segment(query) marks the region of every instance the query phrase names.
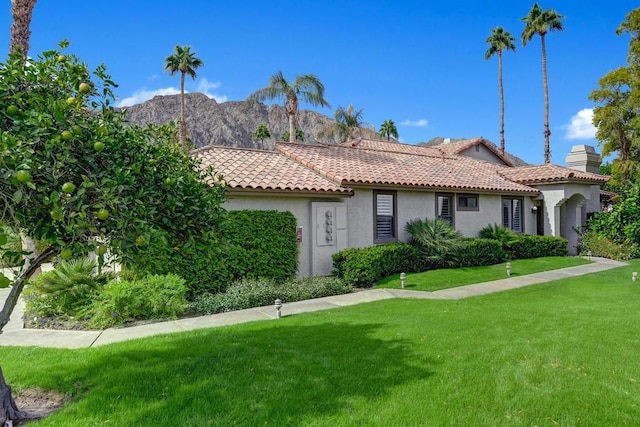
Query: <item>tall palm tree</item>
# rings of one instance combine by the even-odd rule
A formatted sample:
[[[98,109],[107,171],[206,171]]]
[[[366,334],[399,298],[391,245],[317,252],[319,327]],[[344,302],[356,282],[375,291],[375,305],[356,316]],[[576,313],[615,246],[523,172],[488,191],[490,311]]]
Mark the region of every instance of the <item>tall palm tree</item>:
[[[257,91],[248,96],[248,100],[253,100],[259,102],[263,102],[268,99],[282,99],[286,101],[284,106],[288,116],[289,122],[289,134],[292,142],[296,142],[296,119],[300,99],[314,106],[320,106],[331,107],[324,98],[324,85],[315,75],[311,74],[297,76],[292,83],[288,82],[284,77],[281,71],[279,71],[270,78],[268,86]]]
[[[364,124],[363,119],[363,109],[356,111],[351,103],[346,109],[339,107],[334,114],[336,125],[335,129],[341,142],[353,139],[358,135],[360,130]]]
[[[163,70],[168,71],[171,77],[180,71],[181,75],[181,112],[179,125],[180,131],[180,142],[186,151],[186,135],[185,98],[184,89],[185,77],[187,74],[193,79],[197,78],[195,70],[203,65],[203,61],[196,57],[190,46],[183,46],[175,45],[175,53],[165,58],[165,65]]]
[[[485,55],[485,59],[487,60],[496,53],[498,57],[499,69],[499,86],[501,107],[500,120],[500,148],[503,155],[505,151],[504,124],[504,104],[503,81],[503,75],[502,54],[503,50],[511,50],[515,52],[516,48],[514,44],[515,38],[501,27],[493,28],[491,35],[485,40],[490,46]]]
[[[547,77],[545,36],[549,31],[562,31],[564,27],[562,20],[566,17],[551,9],[543,11],[537,3],[535,3],[526,17],[521,19],[525,24],[525,28],[521,36],[524,47],[536,34],[540,36],[542,49],[542,60],[543,82],[545,102],[545,117],[544,130],[545,144],[544,151],[545,163],[550,163],[551,156],[549,138],[551,134],[549,127],[549,103]]]
[[[399,134],[398,133],[397,128],[393,120],[389,119],[390,120],[385,120],[380,127],[380,129],[378,133],[381,137],[386,137],[387,141],[389,141],[391,136],[395,137],[393,138],[398,138]]]
[[[11,12],[13,19],[11,27],[10,44],[10,52],[15,52],[18,47],[26,59],[29,49],[29,42],[31,33],[30,29],[30,25],[32,18],[32,14],[36,1],[37,0],[11,0]]]

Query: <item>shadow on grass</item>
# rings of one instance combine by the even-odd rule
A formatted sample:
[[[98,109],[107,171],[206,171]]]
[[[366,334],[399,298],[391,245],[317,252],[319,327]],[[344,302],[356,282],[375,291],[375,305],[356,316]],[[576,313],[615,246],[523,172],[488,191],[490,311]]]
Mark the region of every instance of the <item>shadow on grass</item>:
[[[282,318],[276,325],[272,322],[235,328],[200,331],[181,336],[161,337],[89,350],[88,360],[59,366],[57,373],[69,384],[81,384],[84,390],[73,404],[49,419],[53,426],[71,419],[83,425],[92,425],[99,420],[122,425],[256,425],[271,422],[287,425],[348,413],[353,402],[384,397],[389,390],[413,381],[420,381],[431,376],[435,362],[419,354],[408,340],[389,337],[389,332],[379,333],[380,325],[370,324],[327,323],[314,325],[297,325]]]

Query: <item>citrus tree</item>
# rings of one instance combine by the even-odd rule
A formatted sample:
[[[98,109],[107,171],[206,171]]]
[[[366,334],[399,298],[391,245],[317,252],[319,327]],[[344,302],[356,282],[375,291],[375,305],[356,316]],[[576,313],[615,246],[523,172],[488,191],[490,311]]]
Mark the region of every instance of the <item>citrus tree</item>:
[[[128,125],[120,112],[112,107],[114,85],[102,64],[92,72],[74,55],[64,53],[68,43],[62,42],[59,50],[48,51],[27,62],[19,52],[10,54],[7,61],[0,64],[0,222],[29,237],[45,241],[48,245],[37,257],[33,254],[13,283],[0,274],[0,286],[13,285],[0,316],[0,331],[7,322],[25,282],[43,262],[55,256],[67,258],[94,251],[100,255],[109,250],[117,260],[125,264],[141,252],[157,246],[178,247],[216,238],[218,226],[223,217],[222,205],[224,189],[219,176],[182,152],[175,126],[142,128]],[[15,403],[1,398],[0,420],[16,418]],[[0,233],[0,247],[6,244],[6,236]]]

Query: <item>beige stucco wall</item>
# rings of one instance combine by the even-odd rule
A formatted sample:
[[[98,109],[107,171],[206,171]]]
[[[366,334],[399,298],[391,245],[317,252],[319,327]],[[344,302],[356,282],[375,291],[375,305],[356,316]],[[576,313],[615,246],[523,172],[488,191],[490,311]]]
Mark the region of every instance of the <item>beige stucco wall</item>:
[[[505,163],[490,150],[483,145],[478,145],[469,148],[461,152],[460,155],[477,159],[485,161],[496,164],[505,165]],[[478,147],[478,151],[476,151],[476,147]]]

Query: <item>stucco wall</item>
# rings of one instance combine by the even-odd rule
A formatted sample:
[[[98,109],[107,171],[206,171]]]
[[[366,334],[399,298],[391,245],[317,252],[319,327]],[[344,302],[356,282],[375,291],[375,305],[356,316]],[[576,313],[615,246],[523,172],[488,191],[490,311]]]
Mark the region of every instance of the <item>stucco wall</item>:
[[[478,145],[469,148],[461,152],[460,155],[477,159],[486,161],[492,163],[496,164],[505,165],[505,163],[490,150],[482,145]],[[480,148],[476,151],[476,147]]]

